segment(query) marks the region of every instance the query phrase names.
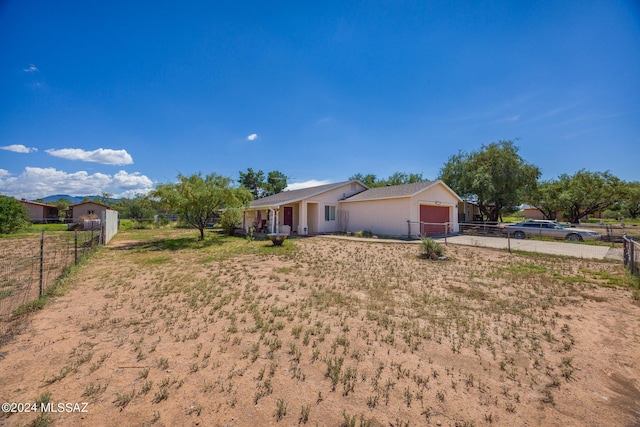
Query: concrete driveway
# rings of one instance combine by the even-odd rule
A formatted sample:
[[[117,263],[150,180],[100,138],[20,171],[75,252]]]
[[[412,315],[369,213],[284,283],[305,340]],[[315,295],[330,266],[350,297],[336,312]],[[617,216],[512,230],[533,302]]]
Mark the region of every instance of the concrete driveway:
[[[584,244],[570,243],[562,241],[546,241],[526,239],[510,239],[511,249],[523,251],[565,256],[588,259],[610,259],[623,260],[623,252],[621,248],[613,248],[606,246],[600,246]],[[493,237],[470,235],[456,235],[447,238],[447,243],[453,244],[500,249],[508,249],[509,239],[502,237]],[[375,239],[369,238],[360,238],[351,236],[323,235],[318,237],[382,243],[394,243],[419,244],[420,240],[413,240],[409,241],[405,240],[384,238]],[[445,238],[437,238],[436,241],[444,243]]]
[[[605,258],[622,259],[622,249],[613,248],[606,246],[601,246],[563,242],[561,241],[556,242],[526,239],[510,239],[511,249],[523,251],[575,257],[580,258],[605,259]],[[494,248],[501,249],[508,249],[509,239],[498,237],[493,237],[466,235],[459,235],[446,238],[448,243],[473,246]],[[439,241],[444,242],[444,239],[435,239]]]

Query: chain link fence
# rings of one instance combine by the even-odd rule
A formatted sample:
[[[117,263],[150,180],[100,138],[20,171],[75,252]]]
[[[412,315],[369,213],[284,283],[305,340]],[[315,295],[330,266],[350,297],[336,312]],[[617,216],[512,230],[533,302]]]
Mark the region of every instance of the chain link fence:
[[[609,234],[602,234],[599,238],[584,237],[576,237],[577,233],[572,233],[570,228],[565,229],[564,236],[562,232],[553,237],[545,235],[543,228],[535,231],[512,228],[507,224],[475,223],[459,223],[459,235],[449,238],[449,242],[459,244],[510,250],[510,252],[517,251],[543,253],[553,255],[568,256],[580,258],[603,259],[607,258],[623,260],[622,246]]]
[[[407,220],[407,238],[409,239],[430,237],[435,238],[447,238],[452,232],[451,224],[449,222],[441,223],[433,223],[418,221],[411,221]]]
[[[22,306],[43,296],[48,288],[52,286],[65,272],[68,267],[77,263],[102,241],[101,230],[91,230],[87,231],[62,231],[42,232],[29,237],[19,238],[8,238],[0,240],[0,336],[4,336],[11,328],[15,310]]]

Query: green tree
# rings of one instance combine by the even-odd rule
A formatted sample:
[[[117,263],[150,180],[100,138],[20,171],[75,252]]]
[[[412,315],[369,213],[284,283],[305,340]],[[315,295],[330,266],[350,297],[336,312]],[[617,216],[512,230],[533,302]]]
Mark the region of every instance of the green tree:
[[[252,168],[248,168],[246,173],[239,172],[240,177],[238,181],[241,186],[243,186],[249,190],[255,199],[262,197],[264,180],[265,179],[264,172],[260,170],[256,172]]]
[[[229,235],[233,235],[236,228],[241,225],[242,219],[242,210],[239,208],[227,208],[222,214],[220,220],[220,224],[223,229]]]
[[[20,230],[29,224],[29,218],[27,210],[21,205],[19,201],[12,197],[8,197],[0,194],[0,234],[8,234]]]
[[[138,195],[131,199],[124,199],[118,204],[122,210],[119,209],[124,218],[128,218],[134,220],[139,226],[142,222],[144,220],[152,219],[156,212],[151,206],[150,200],[146,196]]]
[[[232,187],[232,179],[212,173],[203,178],[201,172],[190,176],[178,175],[178,183],[162,184],[152,191],[151,196],[158,199],[167,208],[180,215],[182,219],[200,232],[200,240],[204,240],[204,230],[207,224],[213,222],[219,218],[221,210],[226,208],[239,207],[247,204],[252,199],[251,194],[245,187]]]
[[[276,170],[268,173],[267,180],[263,185],[264,192],[264,196],[266,196],[281,193],[287,186],[287,176],[283,173]]]
[[[373,174],[367,174],[357,173],[347,178],[350,180],[357,180],[371,188],[378,187],[382,187],[388,185],[400,185],[409,183],[422,182],[427,180],[419,173],[411,173],[409,174],[397,171],[386,179],[379,179]]]
[[[619,179],[607,171],[608,172],[591,172],[583,169],[577,172],[572,176],[565,174],[559,176],[557,183],[561,190],[557,196],[560,209],[565,217],[572,223],[577,223],[583,218],[589,215],[601,212],[615,205],[624,195],[624,187]]]
[[[483,145],[480,150],[469,153],[461,152],[450,157],[441,170],[439,178],[453,189],[458,195],[467,200],[477,203],[482,214],[490,221],[498,221],[503,210],[513,210],[525,200],[527,195],[531,193],[535,187],[540,174],[539,168],[526,162],[518,153],[518,148],[510,141],[500,141],[487,145]]]
[[[100,196],[97,198],[99,203],[108,206],[112,203],[112,200],[114,195],[113,193],[107,192],[102,191]]]
[[[287,186],[287,176],[283,173],[277,170],[269,172],[266,177],[266,180],[263,170],[255,171],[251,168],[248,168],[246,173],[239,172],[240,178],[238,179],[238,183],[248,189],[255,199],[264,197],[282,192]]]
[[[636,219],[640,214],[640,182],[636,181],[634,182],[629,182],[625,183],[625,192],[622,203],[623,211],[627,212],[631,218]]]
[[[368,187],[372,188],[378,186],[376,185],[377,179],[376,175],[372,174],[369,174],[365,175],[361,173],[357,173],[347,178],[350,180],[357,180]]]
[[[536,208],[542,213],[545,219],[556,220],[558,212],[562,212],[562,207],[560,201],[560,194],[562,190],[560,183],[556,181],[546,181],[539,184],[531,190],[527,196],[527,203]]]

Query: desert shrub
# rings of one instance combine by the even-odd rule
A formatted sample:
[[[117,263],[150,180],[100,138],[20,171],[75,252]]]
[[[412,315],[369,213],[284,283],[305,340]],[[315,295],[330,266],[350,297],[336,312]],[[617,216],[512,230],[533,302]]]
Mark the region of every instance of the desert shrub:
[[[359,230],[361,231],[354,232],[354,236],[357,237],[371,237],[373,236],[373,232],[369,230]]]
[[[435,260],[444,255],[444,248],[441,244],[430,238],[425,238],[421,240],[420,251],[420,257],[422,258]]]
[[[8,234],[19,230],[25,227],[29,224],[29,218],[26,210],[16,199],[2,195],[0,195],[0,234]]]
[[[242,214],[240,209],[234,208],[228,208],[222,215],[220,220],[220,224],[223,229],[228,234],[232,236],[236,228],[241,225],[242,221]]]

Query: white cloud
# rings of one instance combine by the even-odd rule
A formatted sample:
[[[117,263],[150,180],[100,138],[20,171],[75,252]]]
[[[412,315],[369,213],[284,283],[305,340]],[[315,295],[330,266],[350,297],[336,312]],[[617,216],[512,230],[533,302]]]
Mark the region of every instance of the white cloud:
[[[112,192],[119,198],[131,194],[147,193],[152,189],[153,183],[149,178],[137,172],[131,173],[122,170],[114,175],[99,173],[89,174],[86,170],[70,173],[51,168],[26,167],[20,175],[14,176],[4,169],[0,169],[0,194],[21,198],[34,199],[57,194],[65,194],[76,196],[96,195],[102,192]]]
[[[23,71],[29,73],[33,73],[39,71],[39,70],[34,64],[30,64],[28,68],[23,69]]]
[[[106,149],[101,148],[91,151],[87,151],[83,149],[67,148],[62,149],[49,149],[44,151],[53,156],[63,158],[70,160],[79,160],[89,162],[94,162],[103,164],[123,166],[124,165],[133,164],[133,160],[130,154],[124,149],[120,150]]]
[[[258,139],[258,135],[255,133],[248,135],[246,139],[249,141],[254,141]]]
[[[121,170],[113,176],[113,181],[116,186],[120,188],[127,189],[149,188],[153,186],[153,182],[147,177],[137,172],[130,174],[125,171]]]
[[[11,144],[13,145],[4,146],[0,147],[0,149],[10,151],[17,153],[25,153],[36,152],[37,148],[26,147],[26,146],[19,144]]]
[[[329,184],[332,182],[328,180],[316,180],[312,179],[307,181],[297,183],[293,183],[289,184],[288,185],[285,189],[285,191],[289,191],[306,188]]]

